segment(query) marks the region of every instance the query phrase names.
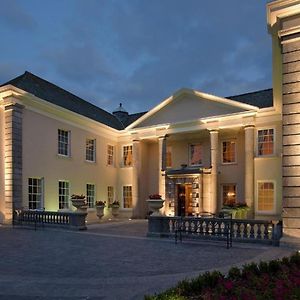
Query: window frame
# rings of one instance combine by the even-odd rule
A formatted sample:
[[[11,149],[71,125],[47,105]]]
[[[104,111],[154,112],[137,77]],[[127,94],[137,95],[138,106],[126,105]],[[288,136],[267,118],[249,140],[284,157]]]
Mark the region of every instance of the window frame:
[[[115,165],[115,146],[111,144],[107,144],[107,166],[109,166],[114,167]],[[113,154],[109,153],[109,150],[110,146],[112,149],[112,153]],[[110,156],[112,161],[110,164]]]
[[[29,210],[39,210],[44,209],[44,178],[42,177],[28,177],[27,185],[28,207]],[[32,179],[40,181],[40,194],[36,193],[32,193],[30,194],[29,189],[29,185],[30,187],[29,180]],[[30,208],[30,203],[34,201],[29,201],[30,195],[41,195],[40,196],[39,206],[38,206],[35,208]],[[31,186],[33,186],[32,184]]]
[[[123,185],[122,188],[122,209],[127,210],[132,210],[133,206],[133,197],[132,184],[126,184],[128,185]],[[131,202],[132,207],[125,207],[124,194],[124,188],[126,187],[130,187],[131,189],[131,201],[132,203]]]
[[[123,145],[122,148],[122,166],[126,168],[129,168],[133,166],[133,145],[131,144],[125,144],[127,145]],[[131,156],[132,154],[131,163],[130,165],[126,165],[124,159],[125,159],[124,152],[124,148],[126,147],[131,147]]]
[[[189,143],[188,146],[188,162],[190,167],[194,167],[203,166],[203,144],[198,142],[194,142],[196,143]],[[199,164],[191,164],[191,146],[195,146],[196,145],[200,145],[201,149],[201,163]]]
[[[88,209],[93,209],[95,208],[96,196],[96,185],[93,183],[88,182],[87,184],[86,182],[86,199],[88,207]],[[92,206],[90,206],[90,205],[91,201],[90,203],[89,198],[92,196],[89,196],[88,191],[88,186],[93,186],[94,188],[93,193],[94,191]]]
[[[66,130],[61,128],[58,128],[57,133],[57,155],[61,156],[62,157],[71,157],[71,132],[70,130]],[[61,153],[60,152],[60,148],[61,150],[60,143],[63,141],[60,141],[60,136],[59,132],[62,131],[63,131],[67,133],[68,142],[67,145],[67,154]]]
[[[234,139],[225,139],[227,140],[222,140],[221,143],[221,161],[222,165],[228,165],[237,164],[237,141]],[[224,156],[223,147],[223,143],[229,143],[227,142],[234,143],[234,161],[232,162],[224,162]]]
[[[85,155],[85,160],[86,162],[95,163],[96,161],[96,139],[94,138],[86,138]],[[93,150],[92,155],[93,153],[93,159],[91,160],[87,158],[88,150],[89,150],[88,147],[87,142],[89,141],[93,141]]]
[[[257,157],[272,157],[276,155],[275,153],[276,137],[276,128],[273,126],[264,126],[266,127],[261,127],[257,128],[256,133],[256,153]],[[259,154],[259,143],[258,139],[259,135],[259,131],[265,130],[269,130],[272,129],[273,131],[273,149],[272,154]]]
[[[71,209],[70,198],[70,193],[71,195],[70,190],[71,192],[70,185],[70,181],[68,180],[60,179],[62,180],[58,180],[58,209],[60,210],[67,209],[67,210]],[[60,182],[68,183],[68,195],[66,195],[67,197],[67,207],[60,208],[60,195],[61,197],[60,190],[60,185],[59,187]],[[65,187],[64,190],[66,190]]]
[[[255,210],[256,214],[261,215],[272,215],[276,213],[276,181],[274,180],[270,180],[267,179],[263,180],[257,180],[256,183],[256,193]],[[273,209],[269,211],[264,210],[260,210],[258,209],[259,205],[259,183],[273,183]]]
[[[236,183],[222,183],[221,186],[221,194],[222,206],[226,206],[226,204],[224,204],[224,186],[235,186],[235,202],[233,203],[237,204],[238,202],[237,196],[238,192],[238,184]]]
[[[110,185],[108,186],[107,187],[107,204],[109,205],[113,203],[114,201],[115,194],[115,190],[114,186]],[[110,193],[109,189],[112,188],[112,193],[111,198],[110,200],[109,193]]]

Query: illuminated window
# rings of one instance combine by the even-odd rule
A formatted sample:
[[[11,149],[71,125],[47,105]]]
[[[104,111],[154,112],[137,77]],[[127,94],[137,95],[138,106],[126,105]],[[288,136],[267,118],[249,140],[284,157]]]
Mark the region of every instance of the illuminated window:
[[[40,178],[28,178],[28,208],[31,209],[40,209],[42,208],[43,194],[43,180]]]
[[[223,204],[224,205],[232,205],[236,203],[236,185],[234,184],[227,184],[222,186]]]
[[[128,145],[130,146],[123,146],[123,165],[126,167],[132,166],[132,145]]]
[[[202,145],[200,144],[192,144],[190,145],[189,146],[189,151],[190,165],[193,166],[201,165],[202,163]]]
[[[87,184],[86,187],[86,191],[87,203],[89,208],[93,208],[95,204],[95,185],[93,184]]]
[[[59,181],[59,209],[68,209],[69,207],[69,197],[70,199],[69,182],[67,181]]]
[[[166,166],[167,168],[171,168],[172,166],[172,148],[171,146],[167,146],[166,149]]]
[[[258,155],[261,156],[268,155],[272,155],[274,152],[274,129],[261,129],[263,130],[258,130]]]
[[[267,182],[258,182],[258,211],[265,211],[269,212],[274,210],[274,184],[273,182],[269,182],[265,181]]]
[[[126,208],[132,208],[132,186],[123,186],[123,207]]]
[[[58,154],[66,156],[69,156],[70,154],[70,131],[66,131],[64,130],[58,129]]]
[[[113,203],[114,199],[114,190],[113,186],[108,186],[107,191],[107,196],[108,204],[109,204]]]
[[[107,145],[107,165],[112,166],[114,165],[114,146],[110,145]]]
[[[229,163],[235,163],[236,161],[236,142],[234,141],[225,141],[223,142],[222,143],[222,161],[224,164]]]
[[[86,139],[86,160],[88,161],[95,162],[96,158],[96,140],[94,139]]]

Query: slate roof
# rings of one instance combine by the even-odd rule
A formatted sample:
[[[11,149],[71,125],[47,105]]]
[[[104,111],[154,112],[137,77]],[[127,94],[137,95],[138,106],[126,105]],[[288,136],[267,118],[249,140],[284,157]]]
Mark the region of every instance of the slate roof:
[[[25,70],[25,73],[1,85],[0,86],[8,85],[9,84],[21,89],[38,97],[49,102],[84,116],[101,123],[118,130],[121,130],[125,128],[135,121],[148,111],[132,114],[128,114],[128,117],[122,122],[114,115],[92,104],[61,88],[56,85],[45,80]],[[271,107],[273,104],[273,89],[267,89],[248,93],[226,97],[228,99],[256,106],[260,108]]]
[[[263,90],[252,92],[247,93],[239,95],[231,96],[225,98],[233,100],[240,102],[256,106],[260,108],[272,107],[273,105],[273,89],[266,89],[264,90]]]
[[[1,85],[2,86],[9,84],[21,89],[49,102],[94,120],[111,127],[119,130],[124,129],[123,125],[115,116],[104,110],[86,101],[63,89],[31,73],[26,71],[25,73]]]

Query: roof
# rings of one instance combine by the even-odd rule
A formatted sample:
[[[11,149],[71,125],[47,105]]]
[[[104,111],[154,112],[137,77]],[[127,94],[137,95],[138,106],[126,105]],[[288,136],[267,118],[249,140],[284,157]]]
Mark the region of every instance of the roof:
[[[238,95],[226,97],[228,99],[229,99],[244,103],[259,107],[260,108],[272,107],[273,105],[273,89],[267,89],[263,90],[257,91]]]
[[[111,127],[119,130],[124,129],[123,125],[115,116],[104,110],[86,101],[63,89],[27,71],[25,73],[1,85],[2,86],[10,84],[49,102],[84,116],[101,123]]]

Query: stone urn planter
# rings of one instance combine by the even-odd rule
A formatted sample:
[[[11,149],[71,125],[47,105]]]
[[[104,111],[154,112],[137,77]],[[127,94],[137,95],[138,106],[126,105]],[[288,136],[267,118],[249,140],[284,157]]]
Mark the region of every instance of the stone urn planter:
[[[149,208],[149,210],[153,212],[151,215],[152,216],[160,216],[162,215],[159,210],[163,207],[165,200],[160,198],[152,199],[154,198],[150,198],[146,200],[148,204]]]
[[[105,202],[101,201],[96,201],[95,208],[96,206],[96,214],[99,219],[101,219],[104,215]]]
[[[111,203],[109,207],[111,208],[111,210],[112,216],[117,217],[119,215],[119,211],[120,205],[118,201],[113,201],[115,202]]]
[[[72,195],[71,197],[71,201],[73,206],[76,207],[76,211],[78,212],[82,212],[86,213],[87,211],[88,206],[85,197],[82,195]]]

